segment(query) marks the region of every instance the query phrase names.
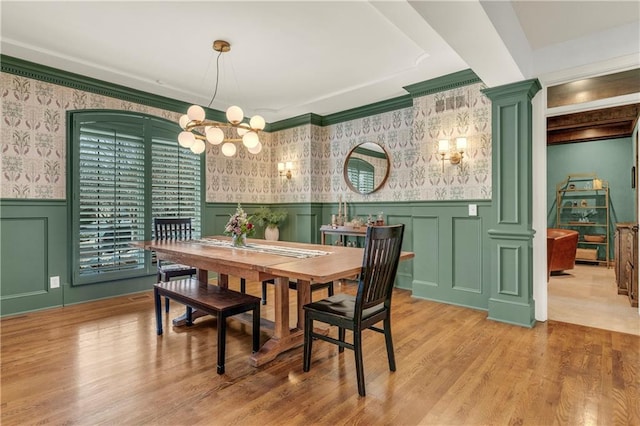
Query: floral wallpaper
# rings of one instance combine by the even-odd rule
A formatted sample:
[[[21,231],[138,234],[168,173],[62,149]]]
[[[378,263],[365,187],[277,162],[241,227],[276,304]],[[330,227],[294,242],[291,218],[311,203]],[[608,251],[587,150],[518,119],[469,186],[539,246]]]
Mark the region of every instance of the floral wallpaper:
[[[71,110],[96,109],[107,109],[126,110],[145,113],[177,121],[180,114],[69,88],[5,73],[0,73],[0,109],[2,123],[0,133],[0,198],[47,199],[66,199],[66,111]]]
[[[348,201],[391,201],[481,199],[491,199],[491,103],[480,91],[482,84],[475,84],[414,99],[413,107],[393,111],[324,127],[309,124],[272,133],[261,133],[263,149],[258,155],[249,154],[242,146],[234,157],[224,157],[217,146],[206,144],[206,202],[284,203],[313,202],[336,202],[339,197]],[[177,121],[181,114],[133,103],[5,73],[0,73],[0,109],[2,116],[0,135],[0,198],[49,199],[66,199],[66,111],[86,109],[119,109],[145,113]],[[354,146],[364,142],[376,142],[385,147],[390,156],[391,167],[388,180],[381,190],[368,195],[360,195],[349,190],[343,178],[344,160]],[[462,165],[453,166],[446,160],[443,172],[436,141],[444,138],[452,140],[463,135],[468,141]],[[277,162],[293,162],[293,177],[289,180],[278,175]]]
[[[308,125],[276,132],[272,136],[273,161],[293,161],[294,171],[292,181],[276,182],[273,193],[273,202],[336,202],[341,196],[343,200],[363,202],[474,199],[491,199],[491,102],[481,91],[483,84],[475,84],[414,99],[415,106],[324,127]],[[343,179],[343,169],[346,156],[353,147],[364,142],[375,142],[386,148],[390,156],[391,167],[388,180],[379,191],[366,195],[357,194],[350,190]],[[442,172],[442,162],[438,150],[438,139],[448,139],[453,143],[455,137],[467,137],[467,145],[461,165],[452,165],[447,159]]]

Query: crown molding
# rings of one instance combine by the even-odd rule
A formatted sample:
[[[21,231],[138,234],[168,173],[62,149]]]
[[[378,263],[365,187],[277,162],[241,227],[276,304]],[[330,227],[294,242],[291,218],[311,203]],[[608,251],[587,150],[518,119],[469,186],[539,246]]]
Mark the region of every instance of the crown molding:
[[[327,126],[353,120],[354,120],[403,108],[409,108],[413,106],[413,101],[410,95],[404,95],[402,96],[355,108],[324,116],[322,122],[322,126]]]
[[[0,54],[0,71],[28,78],[100,95],[179,113],[185,113],[191,104],[173,99],[161,96],[92,78],[20,59]],[[226,120],[226,113],[205,107],[208,116],[217,121]]]
[[[267,131],[272,132],[284,130],[300,126],[309,124],[319,126],[323,126],[323,117],[319,115],[311,113],[309,113],[287,119],[268,124],[265,129]]]
[[[408,92],[409,92],[412,98],[420,97],[473,84],[483,82],[471,69],[467,69],[440,77],[403,87]]]
[[[184,102],[115,84],[16,58],[0,54],[0,71],[7,73],[122,100],[184,114],[191,104]],[[327,126],[405,108],[413,107],[413,98],[427,95],[481,82],[478,76],[469,69],[437,78],[403,87],[409,94],[390,99],[324,116],[310,113],[271,123],[266,123],[264,131],[273,132],[305,125]],[[226,116],[225,112],[209,108],[204,108],[208,117],[216,121],[226,121]]]

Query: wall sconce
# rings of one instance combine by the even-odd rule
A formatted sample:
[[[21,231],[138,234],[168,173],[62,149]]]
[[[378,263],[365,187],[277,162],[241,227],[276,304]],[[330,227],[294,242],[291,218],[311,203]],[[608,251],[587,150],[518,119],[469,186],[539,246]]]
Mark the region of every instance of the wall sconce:
[[[449,141],[445,139],[438,141],[438,151],[441,157],[442,165],[442,171],[444,174],[444,164],[445,160],[449,160],[451,164],[455,165],[459,164],[462,165],[463,157],[467,144],[467,139],[463,137],[456,138],[455,149],[450,149]],[[448,158],[445,156],[449,154]]]
[[[290,180],[292,177],[292,162],[289,161],[285,163],[279,162],[278,165],[278,172],[280,177],[286,177],[287,180]]]

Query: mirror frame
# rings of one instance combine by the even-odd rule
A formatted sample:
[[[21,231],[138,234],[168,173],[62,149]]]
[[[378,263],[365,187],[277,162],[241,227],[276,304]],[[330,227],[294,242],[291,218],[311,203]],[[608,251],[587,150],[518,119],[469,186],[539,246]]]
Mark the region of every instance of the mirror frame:
[[[371,194],[379,190],[383,187],[386,182],[388,178],[391,166],[390,157],[388,152],[385,147],[376,142],[367,141],[358,144],[351,149],[347,155],[344,163],[343,170],[343,176],[346,183],[349,188],[356,193],[363,195]],[[358,148],[367,143],[375,144],[382,149],[386,158],[387,164],[386,171],[382,179],[379,184],[370,191],[366,192],[363,192],[356,188],[349,178],[348,171],[348,166],[349,160],[351,156]]]

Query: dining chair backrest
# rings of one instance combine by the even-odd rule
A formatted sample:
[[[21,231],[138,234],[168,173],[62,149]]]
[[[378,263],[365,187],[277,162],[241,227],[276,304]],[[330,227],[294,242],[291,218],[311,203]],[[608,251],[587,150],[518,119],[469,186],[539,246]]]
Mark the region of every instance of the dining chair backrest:
[[[191,218],[154,218],[154,238],[157,240],[176,240],[191,239],[192,233]]]
[[[404,231],[404,224],[388,226],[372,226],[367,229],[362,266],[358,286],[355,308],[355,315],[361,318],[363,310],[382,304],[388,309],[390,305],[391,297],[399,261]]]

